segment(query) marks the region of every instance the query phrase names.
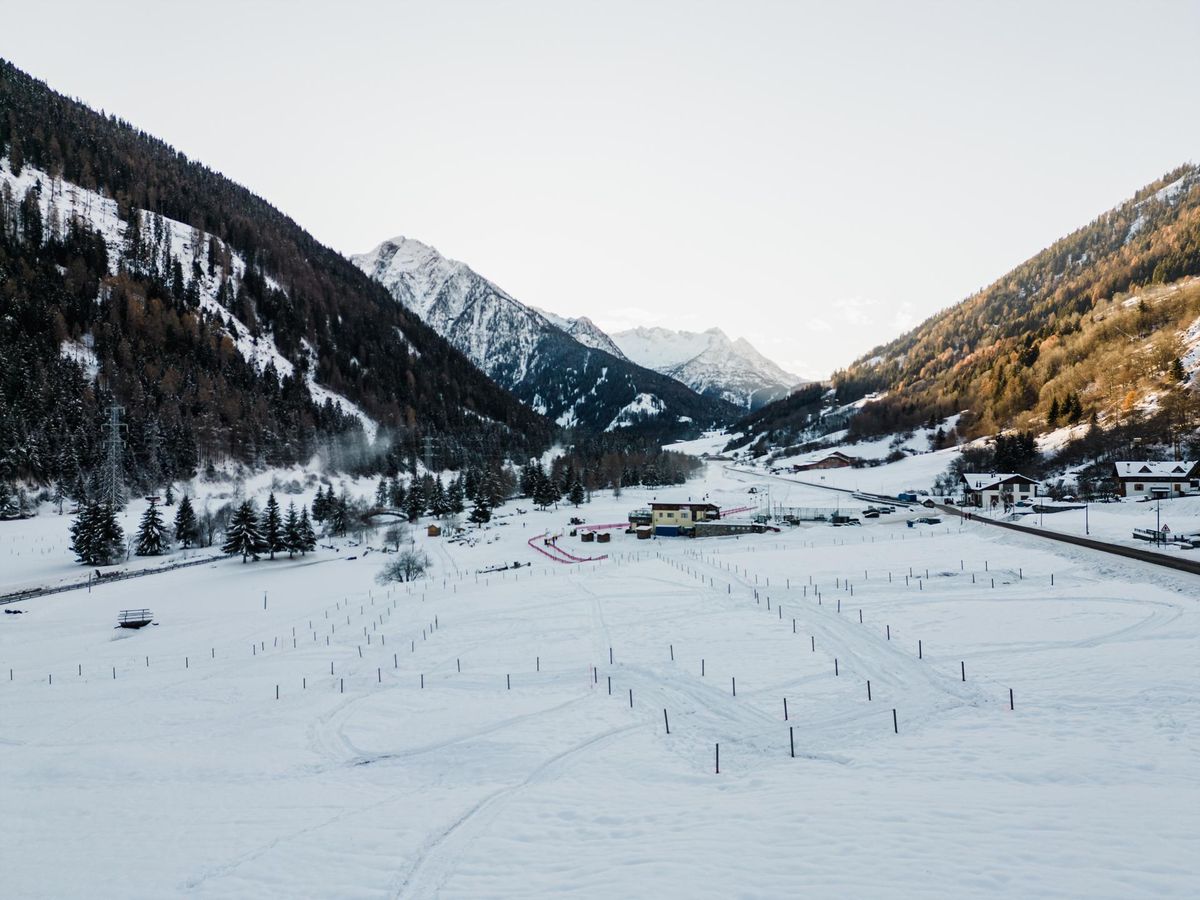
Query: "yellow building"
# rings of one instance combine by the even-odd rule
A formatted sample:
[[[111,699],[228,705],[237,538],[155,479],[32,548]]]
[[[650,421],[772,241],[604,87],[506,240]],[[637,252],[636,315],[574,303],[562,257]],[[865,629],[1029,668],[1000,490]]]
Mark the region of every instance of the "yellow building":
[[[688,529],[697,522],[710,521],[720,518],[720,508],[710,503],[650,503],[651,526],[657,535],[671,536],[678,535],[681,529]]]

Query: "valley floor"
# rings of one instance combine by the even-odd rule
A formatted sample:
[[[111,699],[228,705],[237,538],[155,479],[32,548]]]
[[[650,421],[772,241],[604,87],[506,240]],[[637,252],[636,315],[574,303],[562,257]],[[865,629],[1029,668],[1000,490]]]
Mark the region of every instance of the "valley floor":
[[[23,602],[24,615],[0,615],[0,792],[7,832],[0,848],[0,894],[16,897],[708,897],[1193,897],[1200,878],[1199,612],[1194,578],[978,525],[907,528],[900,514],[856,528],[805,527],[761,537],[637,541],[615,529],[609,546],[561,540],[578,557],[608,551],[607,560],[570,566],[549,561],[526,542],[577,513],[575,509],[505,517],[472,547],[420,537],[436,564],[431,580],[385,589],[373,583],[385,554],[325,550],[307,559],[243,565],[235,560]],[[707,493],[725,508],[755,503],[751,478],[710,465],[706,482],[656,492],[663,500]],[[601,498],[577,511],[595,523],[614,523],[652,496],[642,490]],[[112,628],[119,608],[152,607],[158,624],[132,633]],[[831,505],[826,493],[794,486],[792,504]],[[515,560],[533,565],[492,575],[476,570]]]

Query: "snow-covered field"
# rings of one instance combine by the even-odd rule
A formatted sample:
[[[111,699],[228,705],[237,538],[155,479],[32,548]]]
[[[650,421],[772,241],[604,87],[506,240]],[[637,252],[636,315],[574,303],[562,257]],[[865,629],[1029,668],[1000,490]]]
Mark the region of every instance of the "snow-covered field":
[[[976,525],[907,529],[899,516],[855,528],[804,527],[772,536],[639,542],[615,530],[607,561],[573,566],[552,563],[526,543],[547,529],[561,530],[574,509],[505,517],[472,547],[419,537],[436,564],[430,580],[383,589],[373,582],[385,555],[322,551],[307,559],[243,565],[233,560],[19,603],[24,615],[0,615],[0,799],[8,832],[0,846],[0,895],[16,897],[620,897],[1194,897],[1200,878],[1200,771],[1196,770],[1200,628],[1194,578]],[[748,479],[710,463],[706,482],[657,492],[663,500],[709,493],[723,507],[746,505]],[[599,497],[581,513],[595,523],[615,522],[654,492],[628,489],[621,498]],[[133,633],[112,628],[119,608],[151,606],[159,624]],[[789,502],[829,505],[829,493],[794,485]],[[518,559],[532,566],[478,577],[476,570]],[[561,545],[582,557],[603,548],[566,536]],[[28,524],[0,523],[0,552]]]

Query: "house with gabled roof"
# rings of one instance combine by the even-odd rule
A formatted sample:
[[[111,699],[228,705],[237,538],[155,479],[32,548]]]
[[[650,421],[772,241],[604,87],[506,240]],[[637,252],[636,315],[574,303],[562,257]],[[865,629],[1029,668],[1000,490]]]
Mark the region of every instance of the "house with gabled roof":
[[[1178,496],[1200,490],[1200,461],[1118,461],[1114,463],[1115,475],[1121,495],[1127,497],[1163,497]]]
[[[1018,473],[962,473],[960,481],[963,489],[964,505],[985,509],[1008,508],[1021,500],[1031,500],[1039,495],[1040,481]]]

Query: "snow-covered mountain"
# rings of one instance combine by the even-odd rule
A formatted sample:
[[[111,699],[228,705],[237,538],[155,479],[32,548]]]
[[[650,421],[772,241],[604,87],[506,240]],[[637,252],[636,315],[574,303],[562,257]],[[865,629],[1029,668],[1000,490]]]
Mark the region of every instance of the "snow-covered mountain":
[[[719,327],[702,332],[679,331],[658,327],[640,327],[613,334],[612,338],[627,359],[677,379],[702,395],[720,398],[745,409],[754,410],[786,395],[805,381],[786,371],[764,356],[742,337],[732,341]]]
[[[609,335],[598,327],[592,320],[585,316],[573,318],[565,317],[545,310],[534,308],[551,322],[583,344],[592,348],[603,350],[618,358],[625,359],[625,355]]]
[[[731,422],[737,411],[716,397],[702,396],[671,378],[627,360],[605,335],[588,320],[553,319],[517,300],[463,263],[442,256],[436,249],[414,239],[399,237],[382,243],[369,252],[351,257],[354,263],[465,354],[489,376],[529,406],[564,426],[600,432],[653,419],[658,427],[693,426]]]

